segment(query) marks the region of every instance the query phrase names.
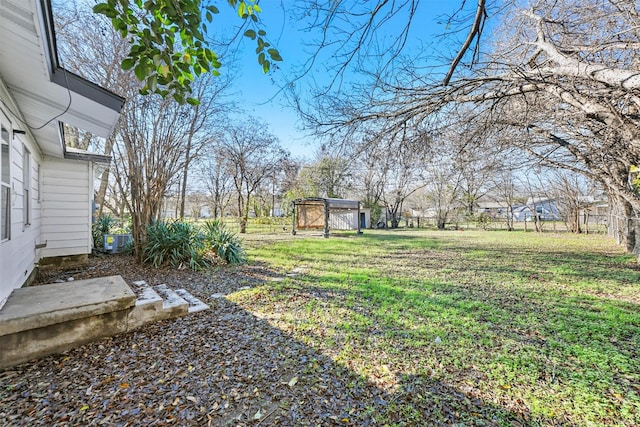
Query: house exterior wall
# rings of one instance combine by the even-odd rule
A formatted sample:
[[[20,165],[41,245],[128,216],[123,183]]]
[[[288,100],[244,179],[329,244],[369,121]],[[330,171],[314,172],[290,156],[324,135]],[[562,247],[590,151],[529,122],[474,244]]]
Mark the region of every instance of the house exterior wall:
[[[91,207],[93,194],[92,163],[47,157],[42,166],[42,241],[47,243],[41,254],[42,258],[90,254],[92,245],[91,238]]]
[[[13,114],[19,110],[13,103],[5,88],[4,84],[0,79],[0,97],[3,101],[0,107],[0,122],[5,130],[4,137],[9,146],[9,162],[2,162],[9,167],[8,176],[4,170],[4,177],[8,177],[9,205],[9,235],[0,240],[0,308],[13,289],[21,287],[31,275],[39,258],[39,250],[35,246],[40,243],[41,222],[40,183],[39,173],[43,160],[40,151],[28,132],[22,135],[13,131],[25,131],[24,119]],[[5,221],[7,212],[0,208],[0,221]],[[24,215],[28,211],[29,216]]]

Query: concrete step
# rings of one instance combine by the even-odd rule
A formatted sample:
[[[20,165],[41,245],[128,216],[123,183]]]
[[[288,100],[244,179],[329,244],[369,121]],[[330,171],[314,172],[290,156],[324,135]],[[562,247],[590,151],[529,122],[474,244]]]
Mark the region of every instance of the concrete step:
[[[119,275],[84,280],[15,289],[0,310],[0,369],[50,354],[58,353],[94,340],[127,332],[153,322],[182,316],[210,308],[183,288],[175,291],[163,284],[153,287],[140,280],[128,285]]]
[[[129,316],[129,330],[135,329],[147,324],[155,321],[178,317],[188,314],[208,309],[210,307],[184,289],[174,291],[164,284],[152,287],[144,281],[136,281],[130,285],[137,298],[135,305]]]
[[[188,302],[189,306],[188,311],[189,313],[193,313],[209,309],[209,306],[194,296],[184,289],[178,289],[174,291],[181,297]]]
[[[163,301],[162,314],[161,319],[173,318],[183,316],[189,313],[189,303],[166,285],[167,284],[161,284],[153,287],[156,293],[162,297]]]
[[[139,327],[157,320],[165,318],[163,312],[163,299],[155,290],[144,281],[137,281],[132,283],[131,288],[137,297],[135,304],[129,316],[129,330],[135,329]]]

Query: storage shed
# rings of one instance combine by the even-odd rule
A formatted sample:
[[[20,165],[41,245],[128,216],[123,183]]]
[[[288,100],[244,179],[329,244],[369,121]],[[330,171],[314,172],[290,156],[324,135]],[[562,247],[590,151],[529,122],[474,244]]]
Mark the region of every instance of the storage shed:
[[[310,229],[323,230],[324,237],[329,237],[329,232],[331,229],[340,230],[357,230],[360,234],[362,228],[366,228],[367,220],[366,213],[362,211],[361,206],[359,201],[331,198],[305,198],[293,200],[293,205],[292,234],[295,235],[297,230]]]

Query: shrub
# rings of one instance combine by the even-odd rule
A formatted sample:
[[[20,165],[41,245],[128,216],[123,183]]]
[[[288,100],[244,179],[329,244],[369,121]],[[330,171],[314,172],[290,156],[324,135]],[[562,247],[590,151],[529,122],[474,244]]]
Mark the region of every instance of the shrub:
[[[491,218],[487,213],[483,212],[473,216],[473,220],[477,227],[481,228],[485,231],[491,223]]]
[[[103,247],[105,234],[111,234],[112,230],[116,225],[116,219],[108,215],[102,215],[98,217],[92,225],[92,234],[93,244],[95,248],[99,249]]]
[[[196,270],[206,267],[208,263],[204,255],[205,251],[204,241],[204,237],[198,228],[188,223],[177,220],[170,222],[157,222],[150,225],[147,230],[147,238],[143,250],[143,258],[145,262],[149,262],[156,267],[167,265],[178,268],[184,267],[188,265],[191,269]]]
[[[208,249],[212,251],[224,261],[230,264],[244,264],[246,261],[246,255],[241,245],[241,241],[236,234],[228,230],[223,223],[217,220],[204,221],[203,229],[205,245]]]

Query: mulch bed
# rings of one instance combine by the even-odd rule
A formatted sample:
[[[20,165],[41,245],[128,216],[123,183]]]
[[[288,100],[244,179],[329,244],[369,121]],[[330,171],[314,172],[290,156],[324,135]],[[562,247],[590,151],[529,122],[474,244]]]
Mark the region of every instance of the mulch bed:
[[[130,256],[93,256],[87,265],[74,268],[45,270],[40,272],[34,285],[118,274],[128,282],[143,280],[152,285],[164,283],[173,288],[184,288],[211,306],[210,310],[190,315],[183,318],[155,323],[133,332],[102,340],[69,351],[0,371],[0,426],[64,425],[235,425],[363,425],[373,421],[366,409],[383,402],[380,392],[328,358],[307,347],[250,313],[223,298],[211,297],[216,294],[228,294],[239,288],[264,284],[268,277],[279,274],[258,266],[224,267],[208,273],[198,273],[188,270],[156,269],[136,264]]]

